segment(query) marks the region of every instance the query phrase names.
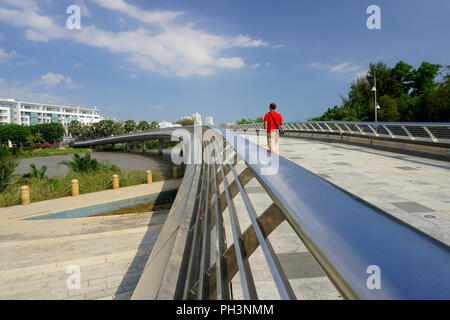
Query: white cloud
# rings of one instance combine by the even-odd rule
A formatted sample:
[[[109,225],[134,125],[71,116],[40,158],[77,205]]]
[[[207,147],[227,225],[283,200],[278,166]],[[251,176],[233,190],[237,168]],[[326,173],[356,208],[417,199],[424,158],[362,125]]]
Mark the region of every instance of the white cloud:
[[[310,67],[316,69],[323,69],[327,70],[331,73],[355,73],[359,74],[363,71],[359,65],[355,65],[349,62],[345,62],[334,65],[323,64],[318,62],[314,62],[310,64]]]
[[[83,69],[86,67],[81,63],[76,63],[75,62],[74,67],[79,69]]]
[[[90,0],[95,3],[107,9],[113,10],[122,13],[146,23],[153,24],[164,24],[168,23],[183,13],[182,11],[158,11],[160,10],[152,11],[148,11],[142,10],[134,6],[129,4],[122,0]]]
[[[18,55],[14,50],[8,53],[4,49],[0,48],[0,63],[6,62],[17,57]]]
[[[7,98],[13,98],[18,99],[24,101],[39,102],[43,103],[50,102],[63,104],[67,104],[67,101],[62,97],[38,90],[35,91],[35,84],[32,85],[20,82],[14,83],[3,78],[0,78],[0,97]]]
[[[261,63],[256,63],[250,66],[250,67],[254,69],[255,69],[261,66]]]
[[[357,65],[353,65],[349,62],[346,62],[339,64],[330,68],[330,72],[339,72],[341,73],[354,72],[361,69],[361,67]]]
[[[270,64],[270,62],[266,62],[265,65],[267,68]]]
[[[56,39],[65,39],[75,41],[87,45],[108,50],[113,53],[126,54],[126,60],[142,69],[169,75],[184,77],[192,75],[211,75],[219,70],[228,69],[238,69],[244,67],[245,63],[241,57],[235,56],[228,57],[221,55],[224,50],[232,48],[244,48],[269,47],[269,43],[260,39],[253,39],[247,35],[240,35],[233,37],[215,35],[194,27],[192,23],[183,25],[175,24],[176,18],[181,15],[183,11],[148,11],[142,10],[122,0],[91,0],[103,7],[142,21],[149,26],[134,30],[115,32],[100,29],[93,25],[82,25],[82,29],[75,31],[68,30],[61,26],[56,25],[51,18],[40,14],[36,6],[27,7],[15,5],[22,9],[8,9],[0,7],[0,21],[25,29],[26,38],[33,41],[47,42]],[[14,5],[12,0],[0,0],[8,3]]]
[[[320,63],[314,62],[315,63],[311,63],[310,66],[312,68],[321,68],[325,67],[324,65]]]
[[[63,75],[50,72],[47,73],[43,75],[41,75],[39,83],[43,85],[44,87],[48,89],[57,85],[61,84],[65,84],[66,88],[73,89],[78,87],[73,81],[73,80],[68,77],[63,76]]]
[[[133,73],[131,75],[130,73],[130,78],[134,80],[139,79],[139,76]]]

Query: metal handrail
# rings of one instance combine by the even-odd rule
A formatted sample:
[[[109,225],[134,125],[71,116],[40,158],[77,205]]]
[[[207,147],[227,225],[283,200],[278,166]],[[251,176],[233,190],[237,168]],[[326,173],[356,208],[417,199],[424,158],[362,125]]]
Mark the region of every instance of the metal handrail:
[[[429,142],[435,144],[437,143],[450,144],[450,123],[435,123],[413,122],[358,122],[336,121],[309,121],[305,122],[290,122],[283,124],[283,128],[289,132],[298,132],[317,133],[364,136],[403,140],[410,141],[418,141]],[[236,125],[231,128],[235,131],[244,130],[262,130],[264,125],[261,123],[254,124]]]
[[[239,271],[244,298],[258,298],[248,258],[257,247],[261,246],[281,298],[296,298],[268,238],[269,234],[285,219],[320,264],[330,279],[346,299],[450,299],[450,247],[315,175],[281,156],[272,155],[262,147],[238,135],[219,127],[205,126],[200,135],[193,138],[201,140],[205,151],[202,164],[188,164],[182,185],[133,295],[133,299],[229,299],[230,280]],[[263,213],[257,216],[243,186],[254,178],[258,180],[273,202]],[[233,199],[238,194],[242,196],[251,224],[243,233],[240,229],[239,218]],[[224,245],[222,215],[227,207],[229,212],[234,243],[228,249]],[[370,276],[367,272],[374,264],[381,272],[381,288],[372,288],[366,284]],[[254,153],[272,157],[279,165],[278,171],[270,175],[262,174],[267,165]],[[245,168],[241,173],[237,172],[237,159],[242,160]],[[128,135],[123,141],[130,141]]]
[[[228,134],[226,139],[232,146],[245,145],[245,149],[239,150],[239,154],[275,203],[280,209],[294,230],[317,260],[338,289],[348,298],[371,299],[430,299],[435,298],[446,299],[450,298],[450,247],[430,237],[422,232],[339,188],[284,158],[279,156],[279,171],[273,175],[264,175],[258,174],[263,166],[260,162],[253,165],[250,161],[250,150],[257,150],[262,147],[258,146],[238,135]],[[371,265],[377,265],[381,268],[382,286],[380,290],[367,289],[366,282],[368,277],[367,268]],[[214,128],[224,136],[226,131],[221,128]]]

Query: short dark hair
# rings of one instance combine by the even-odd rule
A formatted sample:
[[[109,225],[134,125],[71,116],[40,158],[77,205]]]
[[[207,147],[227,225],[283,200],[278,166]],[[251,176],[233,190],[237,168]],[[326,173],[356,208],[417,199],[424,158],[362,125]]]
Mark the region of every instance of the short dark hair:
[[[276,104],[275,103],[271,103],[270,105],[270,109],[275,110],[276,108]]]

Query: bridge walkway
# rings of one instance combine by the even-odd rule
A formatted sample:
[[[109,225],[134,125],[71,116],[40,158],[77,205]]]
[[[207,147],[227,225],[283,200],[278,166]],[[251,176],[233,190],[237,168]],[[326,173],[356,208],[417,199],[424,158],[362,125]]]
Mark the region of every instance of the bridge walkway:
[[[291,161],[320,176],[324,179],[400,219],[450,246],[450,162],[435,160],[409,155],[400,154],[363,147],[337,143],[329,143],[311,140],[283,137],[280,141],[280,154]],[[247,136],[252,141],[262,145],[266,145],[266,136]]]

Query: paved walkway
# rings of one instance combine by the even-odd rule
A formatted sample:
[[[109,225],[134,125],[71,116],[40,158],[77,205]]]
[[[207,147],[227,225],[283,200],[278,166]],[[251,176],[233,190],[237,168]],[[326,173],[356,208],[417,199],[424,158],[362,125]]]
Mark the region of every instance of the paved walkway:
[[[0,209],[0,295],[1,299],[129,299],[136,285],[167,215],[168,211],[163,211],[133,214],[69,219],[41,220],[21,221],[22,218],[122,199],[178,188],[181,180],[167,181],[93,193],[79,196],[34,203],[28,206],[18,206]],[[68,289],[67,282],[72,274],[68,272],[70,266],[78,266],[80,270],[81,289]]]
[[[383,210],[450,246],[450,162],[429,159],[339,143],[328,143],[311,140],[283,137],[280,141],[280,154],[284,157]],[[259,137],[259,144],[266,145],[266,137]],[[251,141],[257,142],[257,136],[250,136]]]
[[[333,144],[317,141],[283,137],[280,141],[280,154],[284,157],[406,222],[450,246],[450,183],[450,163],[387,152],[361,147],[342,144]],[[287,222],[283,222],[269,237],[269,238],[298,299],[342,299],[342,297]],[[249,259],[258,294],[259,299],[277,299],[279,295],[263,254],[259,247]],[[256,179],[252,179],[245,188],[258,214],[262,213],[272,202]],[[235,200],[242,231],[251,223],[242,200],[238,195]],[[237,274],[232,281],[234,298],[243,298],[239,278]],[[232,240],[229,224],[229,212],[225,209],[224,218],[226,229],[227,246],[231,246]],[[266,146],[266,137],[245,136],[254,142]],[[238,170],[242,170],[244,166],[237,166]],[[230,182],[231,172],[228,176]]]

